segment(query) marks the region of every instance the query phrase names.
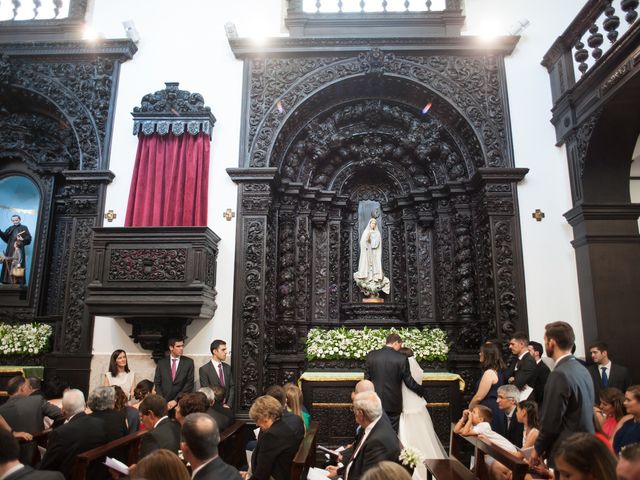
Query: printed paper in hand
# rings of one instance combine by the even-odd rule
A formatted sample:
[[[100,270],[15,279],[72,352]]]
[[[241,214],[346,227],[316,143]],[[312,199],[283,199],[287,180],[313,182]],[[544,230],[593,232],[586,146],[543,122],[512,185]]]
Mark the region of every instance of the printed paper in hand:
[[[129,475],[129,470],[128,466],[116,459],[107,456],[104,462],[103,462],[105,466],[112,469],[125,475]]]

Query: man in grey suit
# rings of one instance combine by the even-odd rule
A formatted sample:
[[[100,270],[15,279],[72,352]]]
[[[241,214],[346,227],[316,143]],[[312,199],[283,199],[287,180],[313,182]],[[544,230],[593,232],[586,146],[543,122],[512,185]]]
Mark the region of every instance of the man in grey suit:
[[[168,345],[170,356],[158,361],[155,372],[154,380],[155,392],[166,400],[168,410],[172,410],[177,404],[176,397],[181,393],[192,393],[194,389],[194,364],[192,359],[183,355],[184,347],[184,340],[181,338],[169,338]]]
[[[555,367],[548,378],[544,394],[545,401],[540,424],[540,432],[530,462],[531,466],[537,466],[541,462],[541,458],[548,458],[550,466],[554,467],[553,456],[556,449],[565,438],[576,432],[583,432],[594,433],[593,411],[594,391],[590,375],[585,367],[579,363],[571,353],[571,349],[575,342],[575,335],[571,326],[565,322],[554,322],[546,325],[544,338],[546,354],[555,360]]]
[[[23,464],[18,460],[20,448],[16,439],[8,432],[4,430],[0,430],[0,477],[4,480],[64,480],[64,476],[60,472],[35,470],[29,466]]]
[[[30,396],[32,391],[29,383],[21,376],[17,376],[10,379],[7,386],[7,390],[10,397],[4,405],[0,406],[0,414],[13,431],[25,432],[33,435],[44,430],[43,417],[50,417],[54,422],[52,426],[56,427],[64,423],[64,416],[59,408],[49,403],[41,395]],[[21,452],[20,457],[21,462],[28,464],[32,461],[36,446],[34,441],[23,443],[20,448]]]
[[[225,341],[217,339],[211,343],[210,348],[213,359],[200,367],[199,372],[200,387],[210,387],[218,385],[225,389],[225,393],[224,406],[229,407],[233,407],[234,397],[234,381],[230,366],[225,362],[227,355],[227,346]]]

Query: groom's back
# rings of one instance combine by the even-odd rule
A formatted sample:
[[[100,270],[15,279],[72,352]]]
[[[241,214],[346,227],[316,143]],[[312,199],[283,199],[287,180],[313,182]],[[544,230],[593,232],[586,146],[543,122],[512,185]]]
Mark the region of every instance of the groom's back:
[[[402,410],[402,399],[401,388],[404,369],[407,357],[389,347],[384,347],[381,349],[372,351],[367,355],[365,377],[374,383],[375,390],[381,400],[384,412],[400,413]]]

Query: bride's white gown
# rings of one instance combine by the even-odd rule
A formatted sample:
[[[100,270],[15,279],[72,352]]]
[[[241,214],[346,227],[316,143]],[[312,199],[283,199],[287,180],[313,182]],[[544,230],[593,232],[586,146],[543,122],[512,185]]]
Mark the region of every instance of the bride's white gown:
[[[440,459],[447,458],[446,452],[436,434],[426,406],[426,401],[410,390],[403,383],[402,387],[403,409],[399,422],[399,437],[404,447],[411,447],[420,451],[425,459]],[[408,358],[412,376],[418,384],[422,384],[423,372],[418,363],[412,356]],[[426,469],[423,464],[414,470],[413,480],[426,480]]]

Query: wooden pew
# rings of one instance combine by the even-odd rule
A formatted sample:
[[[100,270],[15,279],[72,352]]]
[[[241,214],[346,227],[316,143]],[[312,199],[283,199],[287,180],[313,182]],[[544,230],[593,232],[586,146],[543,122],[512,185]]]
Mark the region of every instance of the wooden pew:
[[[102,458],[121,446],[127,449],[127,465],[131,465],[138,462],[139,454],[139,445],[143,436],[149,433],[148,429],[127,435],[121,438],[108,443],[104,445],[82,453],[77,456],[72,473],[72,480],[85,480],[89,464],[94,461]]]
[[[291,468],[291,480],[306,480],[308,474],[309,468],[314,467],[316,460],[316,450],[318,425],[317,422],[312,421],[305,435],[293,460]]]
[[[449,458],[445,459],[428,459],[424,461],[427,471],[427,480],[431,480],[434,478],[438,480],[476,480],[477,478],[475,474],[461,463],[458,459],[460,455],[460,444],[458,440],[460,436],[454,433],[455,424],[452,424],[451,429],[450,439]]]
[[[220,442],[218,448],[218,453],[221,459],[227,463],[237,468],[243,467],[246,463],[246,455],[245,451],[246,447],[245,422],[238,419],[236,422],[225,429],[220,435]]]
[[[488,454],[507,468],[512,471],[512,480],[523,480],[529,469],[528,463],[516,456],[492,444],[485,442],[476,436],[461,436],[454,433],[452,424],[452,435],[451,439],[452,443],[451,450],[459,453],[459,440],[463,439],[474,446],[474,454],[475,458],[474,473],[481,480],[485,480],[489,479],[488,470],[484,460],[484,454]]]

